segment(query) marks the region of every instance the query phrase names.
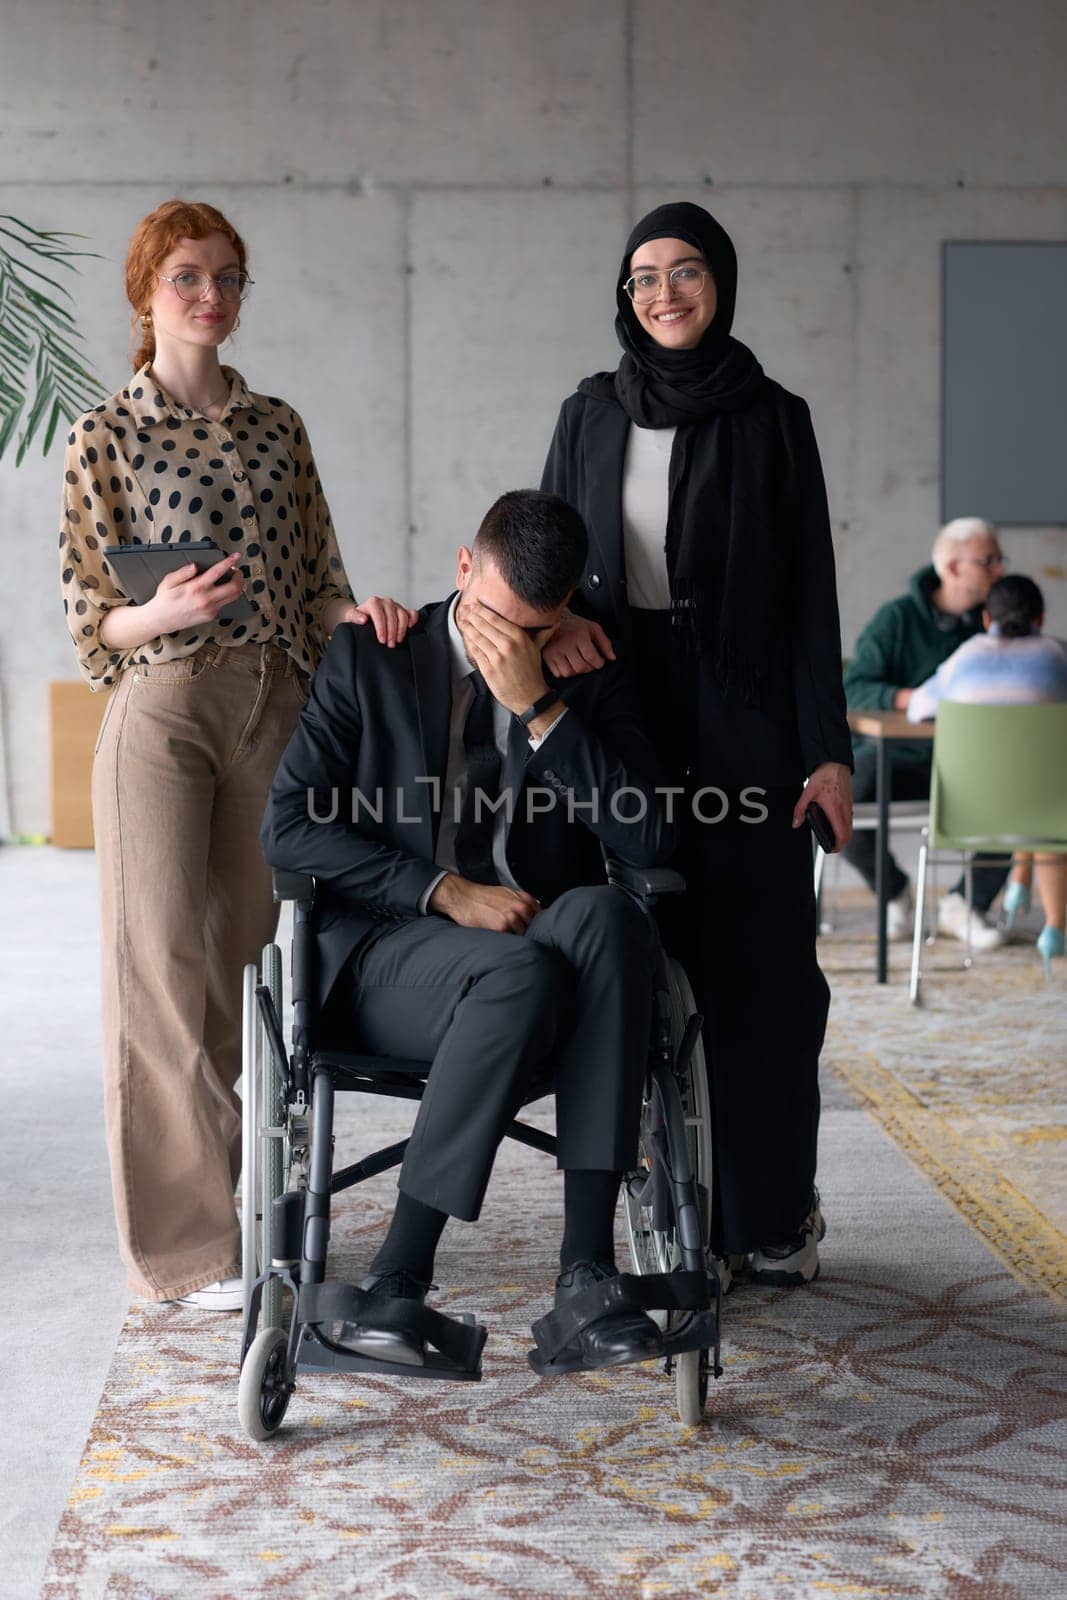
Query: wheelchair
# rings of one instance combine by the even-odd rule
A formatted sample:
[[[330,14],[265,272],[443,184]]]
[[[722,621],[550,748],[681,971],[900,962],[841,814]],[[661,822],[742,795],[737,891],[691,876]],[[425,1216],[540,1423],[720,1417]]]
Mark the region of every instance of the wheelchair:
[[[468,1315],[448,1317],[422,1304],[415,1314],[427,1350],[423,1366],[396,1365],[348,1350],[335,1336],[335,1327],[358,1320],[365,1292],[326,1276],[332,1196],[402,1163],[406,1138],[335,1172],[332,1167],[335,1096],[345,1091],[420,1100],[431,1063],[316,1047],[312,980],[314,879],[275,870],[274,901],[293,903],[291,1049],[285,1044],[281,949],[265,946],[260,966],[248,965],[243,974],[242,1229],[244,1316],[238,1407],[242,1427],[253,1440],[265,1441],[281,1428],[300,1371],[357,1373],[478,1382],[487,1330]],[[679,1421],[693,1427],[705,1416],[710,1377],[719,1378],[722,1284],[709,1248],[712,1178],[710,1102],[699,1015],[683,968],[664,951],[657,932],[654,1001],[636,1170],[623,1176],[622,1195],[633,1271],[592,1286],[534,1324],[530,1366],[541,1375],[586,1370],[576,1343],[582,1328],[609,1310],[645,1310],[661,1328],[663,1369],[674,1381]],[[608,859],[607,881],[634,897],[651,919],[659,897],[684,890],[682,877],[668,869],[643,870]],[[555,1136],[515,1119],[505,1135],[534,1149],[555,1155]],[[551,1082],[531,1083],[524,1106],[551,1092]],[[397,1321],[411,1325],[412,1302],[397,1301]],[[381,1300],[375,1302],[376,1322],[384,1320]]]

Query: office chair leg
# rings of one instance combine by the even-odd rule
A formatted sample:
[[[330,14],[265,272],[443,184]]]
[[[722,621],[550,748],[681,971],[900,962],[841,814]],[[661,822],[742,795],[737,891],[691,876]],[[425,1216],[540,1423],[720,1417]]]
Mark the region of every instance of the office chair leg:
[[[966,944],[963,965],[965,969],[970,969],[973,964],[973,952],[971,938],[971,917],[973,906],[973,858],[969,852],[965,859],[965,898],[967,911],[966,926]]]
[[[820,845],[816,844],[814,863],[814,885],[816,934],[823,933],[822,912],[822,900],[825,871],[826,856]]]
[[[834,933],[836,925],[833,920],[833,904],[831,893],[838,886],[840,856],[835,853],[831,861],[818,846],[816,923],[817,933],[821,935]]]
[[[929,920],[924,932],[924,940],[926,944],[932,947],[936,942],[938,931],[938,921],[937,914],[940,901],[940,890],[938,874],[938,858],[935,854],[933,859],[928,861],[928,867],[930,879],[930,890],[931,912]]]
[[[909,998],[911,1004],[916,1005],[920,1003],[921,965],[922,946],[925,929],[926,883],[928,844],[925,837],[920,847],[916,889]]]

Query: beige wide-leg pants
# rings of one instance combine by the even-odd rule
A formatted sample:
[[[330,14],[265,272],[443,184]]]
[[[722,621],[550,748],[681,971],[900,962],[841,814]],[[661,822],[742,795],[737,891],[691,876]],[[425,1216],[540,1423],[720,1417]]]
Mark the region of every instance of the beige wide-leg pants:
[[[240,1165],[240,1110],[232,1088],[240,1072],[242,970],[274,936],[278,917],[257,836],[271,780],[306,697],[306,679],[275,645],[210,646],[183,660],[128,668],[113,693],[100,734],[93,770],[93,812],[101,891],[102,1011],[106,1127],[120,1247],[133,1291],[152,1300],[171,1299],[240,1270],[234,1186]]]

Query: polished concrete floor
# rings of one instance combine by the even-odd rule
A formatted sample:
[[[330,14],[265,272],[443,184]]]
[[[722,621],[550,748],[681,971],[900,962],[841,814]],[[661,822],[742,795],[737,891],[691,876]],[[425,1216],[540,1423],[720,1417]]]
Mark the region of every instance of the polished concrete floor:
[[[2,1065],[3,1118],[10,1135],[0,1177],[0,1211],[13,1257],[0,1315],[3,1357],[3,1493],[0,1497],[0,1589],[8,1600],[28,1600],[38,1594],[44,1565],[109,1365],[128,1300],[116,1251],[102,1119],[99,1055],[95,857],[90,853],[4,846],[0,851],[0,1020],[4,1045]]]

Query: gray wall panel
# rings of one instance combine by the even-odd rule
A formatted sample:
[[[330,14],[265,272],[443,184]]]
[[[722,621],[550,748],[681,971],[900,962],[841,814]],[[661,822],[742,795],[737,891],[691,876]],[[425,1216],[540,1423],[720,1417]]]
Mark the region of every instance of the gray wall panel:
[[[945,518],[971,514],[973,506],[993,521],[1020,524],[1067,523],[1067,242],[992,243],[947,242],[943,250],[942,409],[942,511]]]
[[[943,240],[1067,238],[1067,98],[1061,93],[1067,12],[1059,0],[875,0],[862,4],[785,0],[539,0],[256,0],[5,0],[0,23],[0,207],[45,227],[81,229],[105,259],[86,263],[74,287],[93,362],[109,387],[124,376],[127,330],[120,270],[130,230],[144,212],[175,191],[215,200],[247,234],[258,282],[232,356],[253,383],[284,392],[305,413],[354,586],[422,600],[449,583],[455,547],[500,488],[536,478],[559,402],[582,373],[614,362],[610,289],[620,247],[635,213],[673,195],[705,200],[736,235],[742,270],[737,330],[781,381],[810,399],[826,470],[838,557],[846,650],[869,615],[926,558],[939,521],[940,251]],[[0,461],[0,549],[18,581],[0,587],[0,687],[16,828],[48,828],[46,681],[74,674],[55,579],[61,449],[45,460]],[[1067,571],[1061,530],[1041,526],[1005,535],[1015,564],[1034,573],[1048,596],[1050,631],[1067,632]]]

